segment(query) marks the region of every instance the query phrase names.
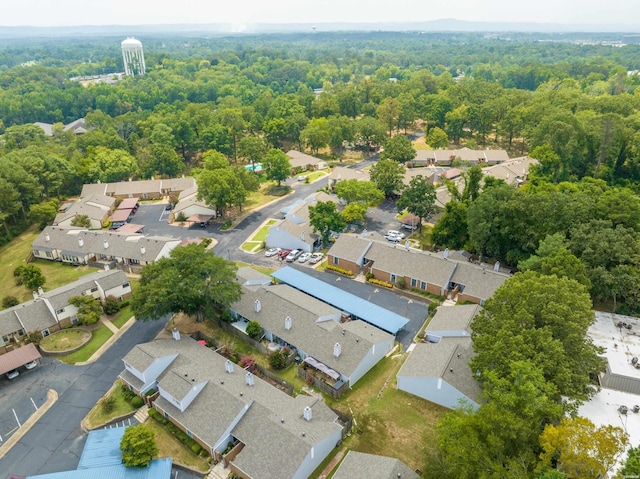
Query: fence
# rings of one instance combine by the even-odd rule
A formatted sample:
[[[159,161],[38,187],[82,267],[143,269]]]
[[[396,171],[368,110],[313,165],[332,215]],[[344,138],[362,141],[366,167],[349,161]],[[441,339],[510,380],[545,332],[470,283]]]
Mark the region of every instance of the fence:
[[[345,413],[338,410],[330,407],[330,408],[338,417],[339,423],[343,426],[342,435],[343,441],[347,437],[351,430],[353,425],[353,418]]]

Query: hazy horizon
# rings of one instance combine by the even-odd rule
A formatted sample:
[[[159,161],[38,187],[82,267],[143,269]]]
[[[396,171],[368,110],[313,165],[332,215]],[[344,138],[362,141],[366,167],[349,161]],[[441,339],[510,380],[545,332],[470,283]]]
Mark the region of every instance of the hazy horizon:
[[[640,18],[640,3],[636,0],[566,0],[562,3],[555,0],[524,0],[516,3],[511,0],[488,0],[481,2],[466,0],[436,0],[428,4],[415,0],[376,1],[354,0],[273,0],[269,2],[250,0],[223,5],[205,0],[185,0],[178,2],[151,0],[95,0],[88,2],[77,0],[24,0],[3,5],[0,27],[56,27],[197,24],[229,24],[231,31],[243,32],[251,24],[314,24],[341,23],[356,24],[379,23],[414,23],[454,19],[472,22],[579,25],[594,26],[603,25],[636,27]]]

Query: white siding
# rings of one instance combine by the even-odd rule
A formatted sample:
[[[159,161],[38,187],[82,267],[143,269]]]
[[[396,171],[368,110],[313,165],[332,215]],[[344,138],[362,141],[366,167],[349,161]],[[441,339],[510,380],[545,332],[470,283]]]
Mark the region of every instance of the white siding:
[[[170,241],[165,244],[155,259],[156,260],[160,259],[161,258],[169,257],[170,252],[176,247],[180,244],[181,241],[177,240],[179,241]]]
[[[269,232],[266,238],[266,247],[279,247],[285,249],[301,249],[305,252],[312,252],[312,245],[306,243],[299,238],[275,226],[269,229]]]
[[[117,298],[119,298],[128,294],[131,294],[131,289],[130,285],[124,289],[121,285],[104,292],[106,296],[113,296]]]
[[[155,359],[151,365],[144,371],[142,371],[142,378],[136,374],[146,385],[156,381],[158,377],[173,361],[178,355],[173,355]]]
[[[368,352],[362,359],[360,363],[352,373],[349,379],[349,386],[352,387],[359,380],[384,357],[393,348],[395,337],[391,337],[384,341],[374,344]]]
[[[206,385],[209,381],[206,381],[199,384],[193,386],[191,389],[180,402],[180,408],[183,413],[186,409],[202,390]]]
[[[419,377],[397,376],[398,389],[451,409],[458,407],[461,399],[465,400],[475,408],[479,406],[473,401],[441,378],[431,377]]]
[[[309,452],[296,472],[292,477],[292,479],[306,479],[310,477],[313,472],[331,452],[342,438],[340,429],[337,429],[336,431],[319,442],[312,446],[313,454],[309,450]]]

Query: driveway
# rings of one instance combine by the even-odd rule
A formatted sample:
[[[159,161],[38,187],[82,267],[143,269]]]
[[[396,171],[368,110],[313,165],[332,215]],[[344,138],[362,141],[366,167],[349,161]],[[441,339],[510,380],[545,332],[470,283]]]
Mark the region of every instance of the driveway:
[[[39,400],[50,388],[58,391],[59,399],[51,408],[0,461],[0,479],[6,479],[10,475],[27,476],[76,469],[86,436],[80,429],[80,422],[111,386],[123,368],[121,360],[136,344],[152,340],[167,322],[168,316],[155,321],[137,322],[93,364],[79,367],[67,365],[51,358],[44,358],[39,366],[10,382],[3,380],[0,384],[0,416],[3,420],[0,426],[5,428],[14,408],[22,414],[27,414],[29,410],[25,403],[31,396],[39,407],[43,403]]]

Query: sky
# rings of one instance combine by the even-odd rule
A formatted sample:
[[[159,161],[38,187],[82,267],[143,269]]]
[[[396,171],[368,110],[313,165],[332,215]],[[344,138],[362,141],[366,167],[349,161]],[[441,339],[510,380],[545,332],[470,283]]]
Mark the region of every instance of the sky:
[[[339,22],[357,23],[376,22],[414,22],[452,18],[472,21],[583,24],[640,24],[640,0],[234,0],[8,0],[4,0],[0,13],[0,26],[56,26],[170,24],[181,23],[224,23],[234,25],[236,30],[241,30],[245,24],[266,23],[312,23]]]

